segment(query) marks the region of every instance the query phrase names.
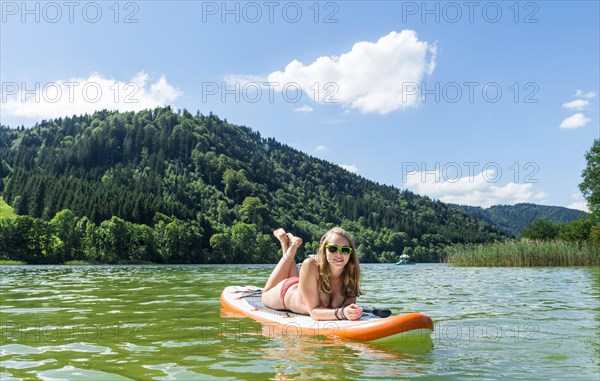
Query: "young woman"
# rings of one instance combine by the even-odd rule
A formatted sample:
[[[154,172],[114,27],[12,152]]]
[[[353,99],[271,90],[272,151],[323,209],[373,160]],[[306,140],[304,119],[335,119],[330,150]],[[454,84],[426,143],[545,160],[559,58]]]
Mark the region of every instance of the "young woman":
[[[262,298],[263,303],[268,307],[280,310],[289,310],[296,313],[309,315],[316,320],[359,320],[362,314],[362,308],[355,304],[357,297],[361,295],[360,282],[360,270],[357,256],[352,237],[343,229],[337,227],[328,231],[321,239],[319,249],[316,258],[309,258],[304,261],[299,273],[293,257],[303,240],[279,228],[273,233],[281,243],[283,256],[271,274],[264,287]]]

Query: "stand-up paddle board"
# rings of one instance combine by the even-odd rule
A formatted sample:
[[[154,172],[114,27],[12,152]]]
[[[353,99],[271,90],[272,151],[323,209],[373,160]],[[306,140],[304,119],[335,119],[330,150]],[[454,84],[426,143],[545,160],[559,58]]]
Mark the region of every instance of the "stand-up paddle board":
[[[364,313],[360,320],[354,321],[345,320],[333,321],[317,321],[306,315],[297,314],[289,311],[275,310],[264,306],[261,300],[262,289],[250,286],[229,286],[224,289],[220,298],[222,307],[227,311],[246,316],[261,322],[280,326],[287,329],[293,329],[305,335],[335,336],[356,341],[369,342],[382,342],[395,341],[409,337],[419,336],[428,338],[434,328],[432,320],[426,315],[421,313],[410,313],[383,318],[370,313]]]

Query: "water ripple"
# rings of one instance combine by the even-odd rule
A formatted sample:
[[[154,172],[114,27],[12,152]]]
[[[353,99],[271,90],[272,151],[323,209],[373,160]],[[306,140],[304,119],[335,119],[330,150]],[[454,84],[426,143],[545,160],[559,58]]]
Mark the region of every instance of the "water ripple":
[[[444,265],[394,266],[396,265],[363,265],[363,287],[367,294],[358,300],[361,305],[392,309],[395,313],[426,312],[437,324],[431,340],[393,347],[314,337],[287,338],[276,334],[250,319],[222,314],[219,302],[220,291],[229,284],[263,285],[273,265],[195,266],[0,266],[0,287],[3,298],[0,304],[2,379],[77,380],[81,379],[128,380],[207,379],[222,380],[245,379],[465,379],[548,379],[598,379],[600,347],[599,324],[600,270],[595,268],[456,268]]]
[[[37,374],[40,379],[46,381],[56,381],[63,380],[84,381],[91,380],[100,381],[132,381],[132,379],[121,376],[117,374],[113,374],[101,371],[81,369],[70,366],[65,366],[64,368],[39,372]]]

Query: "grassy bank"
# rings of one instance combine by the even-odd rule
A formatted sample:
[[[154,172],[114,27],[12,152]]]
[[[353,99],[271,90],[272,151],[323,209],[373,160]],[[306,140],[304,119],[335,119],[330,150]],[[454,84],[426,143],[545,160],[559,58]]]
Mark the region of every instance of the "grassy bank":
[[[154,265],[158,263],[146,261],[136,260],[127,260],[120,261],[113,263],[106,263],[94,261],[78,260],[67,261],[61,264],[65,265]]]
[[[72,260],[70,261],[64,262],[63,265],[97,265],[98,263],[86,261],[84,260]]]
[[[26,265],[27,263],[22,261],[10,260],[0,260],[0,265]]]
[[[479,266],[500,267],[523,266],[600,266],[600,247],[584,243],[560,241],[512,240],[509,241],[483,245],[471,245],[455,246],[450,249],[448,257],[448,263],[459,266]]]
[[[0,219],[9,217],[13,217],[16,216],[11,207],[4,201],[2,197],[0,197]]]
[[[62,265],[83,265],[87,266],[92,265],[156,265],[157,263],[135,260],[137,261],[120,261],[116,263],[104,263],[92,261],[78,260],[73,260],[62,263]],[[0,260],[0,265],[27,265],[28,263],[23,261],[11,260]],[[52,263],[47,264],[52,266]]]

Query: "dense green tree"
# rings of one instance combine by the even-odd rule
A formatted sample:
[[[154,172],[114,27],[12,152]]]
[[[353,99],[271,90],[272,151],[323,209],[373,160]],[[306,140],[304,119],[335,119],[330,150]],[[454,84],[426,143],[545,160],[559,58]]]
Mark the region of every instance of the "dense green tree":
[[[200,248],[200,240],[203,234],[200,226],[194,222],[185,222],[174,218],[171,222],[167,223],[163,221],[159,222],[155,227],[154,232],[158,253],[162,261],[173,263],[194,263],[202,260],[200,255],[194,255]]]
[[[54,233],[63,243],[61,257],[62,261],[74,260],[78,260],[82,259],[82,252],[81,231],[77,227],[78,219],[69,209],[65,209],[56,214],[50,221],[50,225],[53,229]]]
[[[159,262],[159,257],[155,246],[154,237],[154,233],[152,229],[146,225],[140,224],[133,224],[128,221],[127,225],[131,235],[130,238],[129,255],[125,259],[126,261],[143,262]]]
[[[594,223],[600,223],[600,143],[600,139],[596,139],[589,152],[586,153],[585,157],[587,164],[582,174],[583,180],[580,184],[579,187],[588,203],[588,206],[594,217]]]
[[[48,222],[27,216],[16,216],[18,217],[0,219],[0,256],[5,259],[17,260],[35,264],[50,263],[57,263],[59,260],[56,255],[61,251],[63,243],[53,233],[53,228]]]
[[[258,251],[257,238],[258,233],[255,225],[242,222],[237,222],[231,229],[231,239],[234,262],[239,263],[249,262],[252,263],[256,262],[260,255]]]
[[[252,187],[245,174],[245,170],[240,170],[236,171],[230,168],[229,168],[224,171],[223,177],[224,191],[225,195],[231,198],[235,201],[239,203],[246,197],[251,193]]]
[[[598,225],[593,225],[590,230],[589,239],[590,243],[591,243],[595,245],[600,246],[600,224],[596,224]]]
[[[263,226],[268,214],[268,211],[266,207],[260,200],[258,197],[246,197],[242,203],[238,213],[240,221],[253,224],[257,226]]]
[[[77,221],[76,227],[77,233],[81,238],[81,253],[73,258],[78,260],[78,256],[85,260],[93,262],[99,261],[101,256],[98,251],[97,238],[97,233],[98,227],[90,220],[85,215]]]
[[[96,232],[98,246],[102,261],[108,263],[115,263],[122,259],[126,259],[129,257],[130,243],[130,237],[126,221],[118,217],[113,217],[109,220],[103,221]]]
[[[559,225],[559,232],[557,236],[558,239],[569,241],[577,241],[581,242],[589,240],[592,224],[589,219],[583,219],[575,221]]]
[[[212,249],[212,257],[208,262],[215,263],[234,263],[234,258],[233,247],[230,234],[226,233],[217,233],[210,237],[210,245]]]
[[[543,219],[538,219],[533,223],[525,228],[521,236],[523,238],[543,240],[551,240],[557,238],[559,231],[559,227],[550,221]]]

